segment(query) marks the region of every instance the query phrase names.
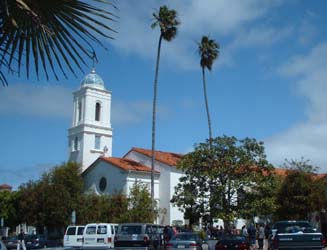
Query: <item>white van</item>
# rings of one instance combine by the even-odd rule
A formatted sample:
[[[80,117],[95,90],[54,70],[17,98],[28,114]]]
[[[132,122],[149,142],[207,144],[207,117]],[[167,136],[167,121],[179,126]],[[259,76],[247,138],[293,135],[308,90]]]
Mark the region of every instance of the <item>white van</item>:
[[[78,225],[71,225],[69,226],[68,226],[65,232],[63,243],[64,247],[82,248],[83,241],[83,237],[84,227],[86,226]]]
[[[87,224],[84,229],[83,236],[83,249],[110,249],[114,248],[114,241],[115,233],[118,227],[118,224],[106,223],[100,223],[98,224],[95,223],[91,224]]]

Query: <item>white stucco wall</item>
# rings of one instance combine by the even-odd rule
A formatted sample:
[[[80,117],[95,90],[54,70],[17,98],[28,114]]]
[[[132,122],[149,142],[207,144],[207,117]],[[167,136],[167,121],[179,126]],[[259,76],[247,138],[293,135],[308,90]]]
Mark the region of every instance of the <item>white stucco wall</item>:
[[[129,195],[129,192],[133,186],[136,182],[146,185],[150,193],[151,189],[151,173],[145,172],[140,172],[132,171],[130,172],[129,172],[127,180],[127,195]],[[156,200],[159,199],[159,174],[155,174],[154,185],[154,197]]]
[[[172,198],[175,192],[175,188],[179,182],[179,178],[183,176],[183,174],[179,171],[175,171],[177,172],[170,172],[170,181],[171,179],[170,187],[170,191],[171,195],[170,199]],[[170,218],[170,224],[174,224],[172,223],[176,220],[182,220],[184,223],[184,214],[175,206],[171,203],[170,204],[170,209],[171,213]]]
[[[85,191],[93,190],[100,194],[104,193],[109,194],[113,194],[116,192],[122,191],[126,193],[126,181],[128,176],[128,172],[124,171],[106,162],[102,161],[98,161],[98,163],[94,166],[83,176],[85,188]],[[99,184],[101,177],[105,177],[107,180],[107,186],[103,193],[100,191]]]
[[[135,182],[145,184],[150,188],[151,180],[151,174],[147,172],[132,171],[128,171],[124,170],[105,161],[99,160],[83,176],[85,188],[85,191],[92,190],[99,194],[107,194],[111,195],[121,191],[127,195],[129,195],[129,191],[133,186]],[[159,174],[155,174],[155,191],[154,196],[157,200],[159,196]],[[105,177],[107,181],[107,185],[106,189],[102,192],[99,187],[99,182],[102,177]]]
[[[84,119],[85,123],[89,124],[93,124],[97,125],[101,127],[111,127],[111,91],[101,90],[89,87],[87,87],[82,89],[85,91],[80,94],[85,96],[85,108],[84,110],[85,114]],[[95,105],[98,101],[101,104],[100,121],[95,121]]]
[[[159,219],[158,223],[163,225],[172,224],[173,220],[180,220],[184,221],[184,217],[183,213],[178,210],[178,208],[173,206],[170,202],[174,193],[174,189],[178,182],[178,178],[182,176],[182,172],[178,170],[174,167],[168,165],[157,161],[155,161],[155,170],[158,170],[160,172],[159,185],[159,207],[162,213],[159,215]],[[151,158],[137,152],[131,150],[125,157],[136,161],[142,164],[151,167]]]
[[[69,160],[81,163],[83,171],[93,163],[103,152],[105,146],[107,149],[106,156],[112,156],[112,139],[111,116],[111,92],[104,89],[101,89],[89,87],[84,87],[74,93],[74,108],[72,126],[68,131],[69,151]],[[100,103],[101,108],[100,111],[100,121],[95,121],[95,111],[96,103]],[[94,149],[95,141],[95,136],[100,136],[100,149]],[[78,150],[74,149],[74,138],[78,136],[79,144]],[[80,102],[81,104],[81,119],[79,119],[79,111],[78,107]]]

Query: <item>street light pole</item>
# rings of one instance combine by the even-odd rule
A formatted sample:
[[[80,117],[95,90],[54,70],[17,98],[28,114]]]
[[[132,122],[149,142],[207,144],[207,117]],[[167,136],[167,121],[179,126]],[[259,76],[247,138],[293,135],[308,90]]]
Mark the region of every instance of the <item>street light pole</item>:
[[[72,224],[75,225],[76,223],[76,211],[74,210],[72,211],[71,220]]]

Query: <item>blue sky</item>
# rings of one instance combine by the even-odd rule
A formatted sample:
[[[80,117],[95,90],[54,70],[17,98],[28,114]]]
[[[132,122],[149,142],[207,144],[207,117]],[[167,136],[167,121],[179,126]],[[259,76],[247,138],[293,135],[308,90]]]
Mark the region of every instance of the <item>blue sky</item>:
[[[99,62],[96,66],[97,73],[104,79],[106,87],[112,95],[113,156],[121,157],[133,146],[151,148],[151,122],[154,69],[159,30],[151,30],[152,12],[164,4],[177,10],[181,24],[176,39],[169,43],[163,43],[158,86],[158,109],[156,146],[158,150],[186,153],[192,150],[194,144],[204,141],[208,134],[197,45],[203,35],[208,35],[220,44],[220,55],[211,72],[207,74],[207,88],[214,136],[235,136],[239,138],[251,137],[264,142],[268,160],[276,166],[280,166],[285,158],[299,160],[303,157],[320,168],[320,172],[327,172],[327,14],[327,1],[321,0],[310,1],[212,0],[149,1],[118,0],[114,2],[119,9],[119,22],[113,25],[118,32],[113,40],[103,41],[110,51],[97,50]],[[8,76],[9,87],[0,87],[0,171],[0,183],[7,183],[15,188],[31,179],[38,179],[44,171],[67,160],[68,152],[67,129],[71,126],[72,114],[72,92],[78,89],[83,78],[91,70],[92,62],[89,67],[84,67],[85,72],[76,78],[72,75],[66,80],[37,81],[35,76],[29,79]]]

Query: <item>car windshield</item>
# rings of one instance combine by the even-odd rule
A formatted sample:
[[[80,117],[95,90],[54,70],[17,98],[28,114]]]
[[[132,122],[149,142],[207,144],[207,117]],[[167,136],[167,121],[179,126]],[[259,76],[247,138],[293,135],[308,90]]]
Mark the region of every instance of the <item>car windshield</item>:
[[[228,236],[224,236],[222,239],[222,240],[231,241],[245,241],[245,237],[244,236],[232,235],[226,235]]]
[[[195,241],[199,240],[199,236],[196,234],[178,234],[174,236],[173,236],[171,240],[174,241]]]
[[[278,230],[278,233],[296,233],[301,231],[302,232],[314,232],[313,228],[311,226],[308,222],[288,222],[283,223],[280,223],[274,226],[275,227],[273,228]]]
[[[17,240],[18,239],[17,236],[10,236],[10,238],[9,236],[7,240]]]
[[[32,240],[37,238],[36,235],[27,235],[26,237],[28,240]]]
[[[96,232],[96,226],[89,226],[86,228],[86,232],[85,233],[89,235],[90,234],[95,234]]]
[[[141,234],[142,230],[142,227],[137,225],[123,225],[122,227],[121,225],[120,233],[123,234]]]
[[[29,239],[34,239],[32,240],[37,239],[43,238],[42,239],[45,237],[42,235],[37,235],[33,234],[35,235],[27,235],[28,240]]]

